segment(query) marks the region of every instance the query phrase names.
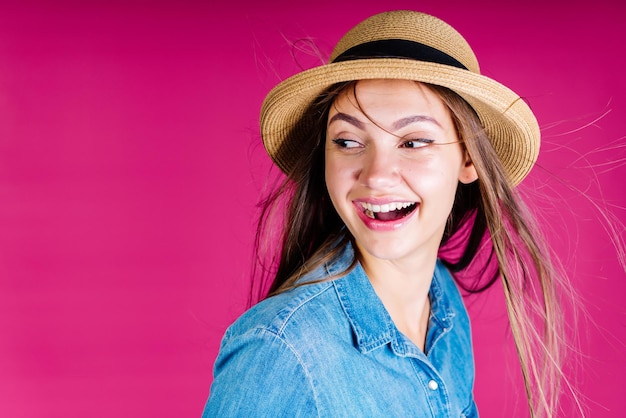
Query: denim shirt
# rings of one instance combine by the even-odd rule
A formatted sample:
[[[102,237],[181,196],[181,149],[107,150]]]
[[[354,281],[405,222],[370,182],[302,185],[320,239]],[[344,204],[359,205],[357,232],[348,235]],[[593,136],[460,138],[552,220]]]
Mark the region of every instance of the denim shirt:
[[[474,369],[469,320],[459,292],[450,274],[441,263],[437,262],[430,290],[431,312],[424,353],[398,330],[359,263],[349,274],[333,280],[306,284],[262,301],[244,314],[227,330],[214,366],[214,379],[203,417],[334,417],[478,417],[473,397]],[[332,262],[307,275],[302,281],[314,281],[340,273],[350,265],[354,256],[353,247],[349,246]]]

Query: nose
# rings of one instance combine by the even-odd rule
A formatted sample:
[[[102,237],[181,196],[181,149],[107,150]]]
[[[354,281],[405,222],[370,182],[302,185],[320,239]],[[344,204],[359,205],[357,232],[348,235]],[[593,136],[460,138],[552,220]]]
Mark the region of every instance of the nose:
[[[375,190],[387,190],[392,188],[400,182],[400,178],[399,165],[397,159],[390,150],[386,150],[378,147],[372,147],[367,150],[363,160],[363,164],[359,176],[359,182],[366,187]]]

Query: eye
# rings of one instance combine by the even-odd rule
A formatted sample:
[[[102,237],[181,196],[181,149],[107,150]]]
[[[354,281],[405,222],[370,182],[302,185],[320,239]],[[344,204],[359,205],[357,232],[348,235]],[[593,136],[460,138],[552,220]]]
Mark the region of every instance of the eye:
[[[338,147],[347,149],[358,148],[362,147],[362,146],[359,142],[352,140],[337,138],[339,139],[333,139],[332,142],[336,144]]]
[[[416,139],[412,139],[403,141],[400,146],[402,148],[410,148],[408,149],[420,148],[425,147],[434,143],[435,141],[431,139],[422,138],[418,138]]]

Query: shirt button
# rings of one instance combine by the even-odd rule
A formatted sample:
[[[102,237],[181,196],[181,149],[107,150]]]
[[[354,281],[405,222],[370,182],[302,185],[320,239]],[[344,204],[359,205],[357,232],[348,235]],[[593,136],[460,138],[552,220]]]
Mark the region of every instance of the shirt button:
[[[438,389],[438,383],[434,380],[430,380],[428,384],[428,387],[432,390],[434,391]]]

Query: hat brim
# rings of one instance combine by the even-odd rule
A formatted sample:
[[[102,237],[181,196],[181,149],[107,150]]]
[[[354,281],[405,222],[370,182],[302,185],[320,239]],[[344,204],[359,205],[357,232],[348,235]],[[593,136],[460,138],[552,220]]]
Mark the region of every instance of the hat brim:
[[[396,58],[376,58],[332,63],[301,72],[278,84],[266,97],[261,108],[261,132],[264,145],[269,155],[283,172],[289,173],[300,150],[296,137],[308,128],[301,123],[312,102],[322,93],[335,83],[367,79],[400,79],[417,81],[442,86],[453,90],[471,105],[478,115],[512,184],[518,185],[531,169],[537,159],[540,143],[539,127],[534,115],[524,100],[507,87],[487,77],[469,71],[440,64]]]

